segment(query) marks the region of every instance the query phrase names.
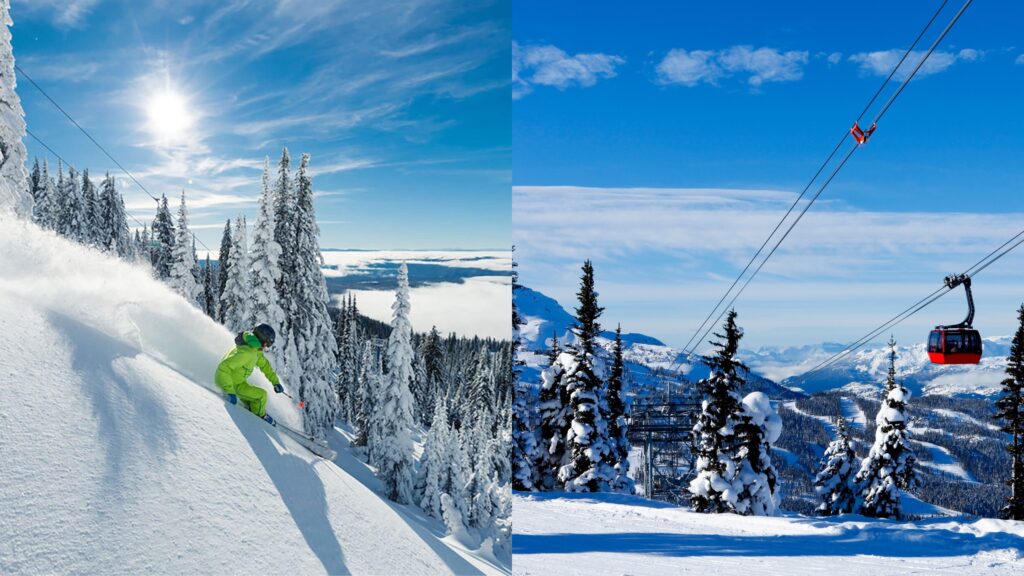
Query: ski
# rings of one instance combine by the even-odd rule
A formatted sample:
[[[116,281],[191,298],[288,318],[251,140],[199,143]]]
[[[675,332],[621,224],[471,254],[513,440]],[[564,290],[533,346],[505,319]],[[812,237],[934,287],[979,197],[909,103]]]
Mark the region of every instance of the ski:
[[[329,460],[333,460],[337,455],[335,451],[327,446],[326,442],[321,443],[317,441],[311,436],[283,424],[275,420],[273,426],[277,427],[286,432],[295,440],[310,452],[319,457]]]

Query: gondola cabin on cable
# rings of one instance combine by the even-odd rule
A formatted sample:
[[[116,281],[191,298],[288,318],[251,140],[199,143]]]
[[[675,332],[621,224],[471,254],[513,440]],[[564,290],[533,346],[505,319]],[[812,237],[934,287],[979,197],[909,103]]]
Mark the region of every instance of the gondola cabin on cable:
[[[939,364],[979,364],[982,354],[982,343],[980,333],[972,327],[974,312],[974,305],[971,290],[971,277],[964,274],[946,276],[945,281],[946,286],[953,289],[960,285],[964,286],[966,293],[969,311],[965,320],[957,325],[938,326],[931,331],[928,342],[928,352],[931,362]]]

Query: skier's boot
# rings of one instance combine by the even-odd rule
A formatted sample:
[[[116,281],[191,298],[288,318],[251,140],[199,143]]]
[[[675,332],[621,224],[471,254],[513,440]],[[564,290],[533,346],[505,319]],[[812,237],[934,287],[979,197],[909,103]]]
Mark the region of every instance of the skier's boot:
[[[269,414],[265,414],[263,417],[264,420],[271,425],[274,426],[276,425],[274,420]]]

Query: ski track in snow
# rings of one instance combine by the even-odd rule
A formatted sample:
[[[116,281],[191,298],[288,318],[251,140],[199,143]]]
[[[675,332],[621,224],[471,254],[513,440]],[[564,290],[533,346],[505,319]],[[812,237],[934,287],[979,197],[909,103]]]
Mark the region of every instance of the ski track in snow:
[[[629,574],[638,575],[712,574],[716,576],[764,574],[842,574],[873,576],[880,574],[1001,575],[1017,574],[1024,559],[1024,524],[990,519],[937,518],[912,522],[899,522],[848,515],[833,520],[789,515],[781,517],[740,517],[730,514],[699,514],[667,504],[623,495],[516,494],[514,504],[515,527],[513,575]]]
[[[339,454],[334,463],[313,456],[290,437],[213,392],[212,375],[222,354],[232,346],[232,335],[151,277],[146,270],[109,258],[20,222],[2,221],[0,229],[0,331],[7,335],[0,374],[8,384],[0,411],[0,574],[74,573],[215,574],[496,574],[506,572],[443,538],[443,526],[414,507],[392,504],[378,495],[376,478],[351,452],[338,430],[328,440]],[[269,412],[286,424],[301,428],[301,416],[283,395],[270,394]],[[256,371],[249,381],[269,389],[269,383]]]
[[[990,422],[984,422],[962,412],[946,409],[937,408],[932,410],[932,412],[949,418],[969,422],[979,427],[988,429],[997,432],[1001,430],[999,426]]]
[[[845,397],[841,397],[840,402],[842,414],[851,428],[855,428],[860,430],[864,430],[867,424],[867,418],[864,412],[856,402]]]
[[[932,443],[912,439],[911,441],[929,451],[931,456],[931,461],[918,460],[919,464],[937,471],[942,475],[952,477],[966,482],[977,483],[977,481],[959,462],[955,456],[947,449]]]

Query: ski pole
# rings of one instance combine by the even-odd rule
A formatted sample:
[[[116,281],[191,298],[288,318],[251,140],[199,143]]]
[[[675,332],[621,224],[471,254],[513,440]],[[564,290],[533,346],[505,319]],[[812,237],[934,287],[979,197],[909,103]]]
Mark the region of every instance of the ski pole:
[[[304,401],[300,401],[296,403],[299,408],[303,408],[305,407],[305,403]],[[294,397],[285,391],[281,392],[287,396],[287,397],[293,401],[294,401]]]

